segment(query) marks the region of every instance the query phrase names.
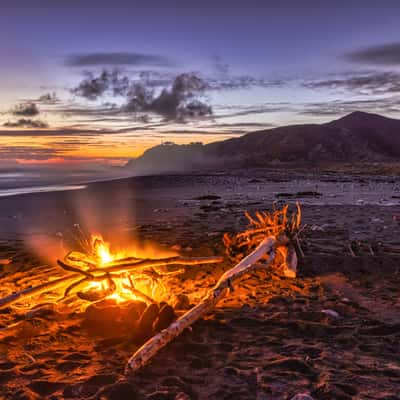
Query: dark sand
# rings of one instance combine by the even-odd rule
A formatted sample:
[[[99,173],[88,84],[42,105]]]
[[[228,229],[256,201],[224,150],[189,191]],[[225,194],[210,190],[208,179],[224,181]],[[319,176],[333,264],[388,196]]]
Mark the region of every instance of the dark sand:
[[[43,255],[60,252],[61,248],[48,250],[48,240],[57,243],[57,232],[65,234],[76,223],[89,225],[113,238],[120,236],[151,240],[168,249],[173,247],[185,255],[221,255],[224,251],[221,239],[224,232],[242,230],[246,223],[243,212],[247,210],[271,209],[273,201],[301,201],[306,227],[302,241],[306,257],[300,261],[298,279],[282,279],[271,271],[256,272],[245,278],[215,311],[199,322],[154,358],[152,363],[132,377],[124,377],[125,362],[138,347],[126,338],[93,337],[80,326],[82,316],[65,307],[48,307],[31,316],[19,308],[0,310],[0,324],[4,327],[18,321],[16,325],[1,331],[0,352],[0,398],[11,399],[210,399],[290,399],[298,393],[309,393],[316,399],[398,399],[400,391],[400,313],[399,290],[400,266],[400,178],[383,177],[291,174],[281,172],[243,171],[236,174],[150,177],[91,184],[84,190],[5,197],[0,199],[0,259],[11,259],[10,265],[1,266],[1,296],[63,273],[52,264],[43,264]],[[188,295],[194,304],[231,264],[227,262],[221,266],[193,269],[170,282],[171,289]],[[322,196],[295,195],[303,191],[319,192]],[[200,200],[195,198],[214,194],[220,198]],[[41,254],[35,253],[26,243],[42,249]],[[349,243],[357,257],[350,255]]]

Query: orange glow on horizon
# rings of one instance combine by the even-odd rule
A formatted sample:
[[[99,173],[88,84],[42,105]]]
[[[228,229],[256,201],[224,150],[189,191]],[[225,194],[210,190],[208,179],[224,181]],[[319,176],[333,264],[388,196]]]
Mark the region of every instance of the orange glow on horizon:
[[[188,133],[177,136],[154,132],[148,135],[132,136],[128,133],[124,134],[101,134],[88,137],[84,134],[51,134],[52,129],[48,135],[35,135],[32,130],[28,130],[22,135],[15,135],[11,129],[8,133],[3,132],[0,138],[0,146],[7,150],[2,155],[4,160],[28,166],[74,165],[93,163],[109,165],[123,165],[131,159],[141,156],[146,150],[167,141],[171,141],[178,144],[187,144],[199,140],[198,135]],[[233,136],[228,135],[211,135],[201,138],[203,142],[207,143],[228,138]]]

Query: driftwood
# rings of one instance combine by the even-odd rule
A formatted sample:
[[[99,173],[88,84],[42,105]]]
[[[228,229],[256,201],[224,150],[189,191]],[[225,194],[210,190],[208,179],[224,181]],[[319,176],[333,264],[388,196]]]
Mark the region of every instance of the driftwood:
[[[271,212],[256,212],[254,218],[247,212],[246,216],[249,222],[249,228],[245,231],[234,236],[224,234],[224,240],[227,256],[232,260],[236,261],[242,258],[236,265],[221,276],[217,283],[198,304],[165,329],[153,337],[134,353],[128,362],[126,372],[130,373],[139,369],[143,366],[161,349],[178,336],[187,328],[213,308],[232,286],[233,282],[238,280],[244,275],[259,267],[258,261],[263,261],[262,267],[267,267],[273,264],[281,268],[285,276],[296,277],[297,261],[297,256],[295,247],[296,241],[301,230],[301,210],[299,204],[296,204],[297,210],[289,216],[288,211],[288,206],[284,206],[280,211],[275,209]]]
[[[31,297],[67,284],[69,282],[81,277],[81,274],[74,273],[58,279],[51,281],[29,288],[27,288],[0,299],[0,308],[5,307],[22,300]]]
[[[211,264],[220,263],[224,261],[223,257],[216,256],[212,257],[182,257],[178,256],[176,257],[167,258],[161,259],[148,259],[140,260],[134,263],[130,262],[126,263],[117,263],[90,271],[92,274],[99,273],[118,273],[125,272],[133,270],[141,270],[149,268],[176,265],[180,265],[189,266]]]
[[[200,302],[200,303],[186,313],[168,327],[153,337],[140,348],[129,360],[127,366],[127,372],[131,372],[139,369],[143,366],[161,349],[178,336],[187,328],[213,308],[218,302],[225,295],[227,290],[232,287],[233,282],[256,268],[256,263],[269,252],[269,257],[267,265],[271,264],[274,260],[275,254],[274,248],[277,243],[277,239],[273,236],[270,236],[261,241],[255,250],[243,259],[234,267],[223,274],[217,283]]]

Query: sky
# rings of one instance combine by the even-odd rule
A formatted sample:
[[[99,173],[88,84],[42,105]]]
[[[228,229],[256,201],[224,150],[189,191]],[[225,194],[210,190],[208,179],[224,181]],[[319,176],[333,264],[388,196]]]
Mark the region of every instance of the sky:
[[[378,113],[400,119],[400,1],[332,1],[300,0],[266,1],[204,0],[200,2],[172,0],[123,1],[2,0],[0,20],[0,170],[43,167],[95,169],[122,165],[152,146],[168,141],[179,143],[209,142],[237,136],[255,130],[290,124],[326,122],[356,110]]]

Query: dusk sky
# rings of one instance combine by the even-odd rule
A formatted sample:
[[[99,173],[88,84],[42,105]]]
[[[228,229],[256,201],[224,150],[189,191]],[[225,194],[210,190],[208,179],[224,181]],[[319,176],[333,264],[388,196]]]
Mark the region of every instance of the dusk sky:
[[[374,112],[393,117],[400,117],[400,1],[394,1],[242,1],[106,1],[2,0],[0,16],[0,125],[0,168],[41,165],[121,165],[150,147],[165,141],[184,143],[199,141],[205,143],[239,135],[254,130],[288,124],[329,121],[355,110]]]

